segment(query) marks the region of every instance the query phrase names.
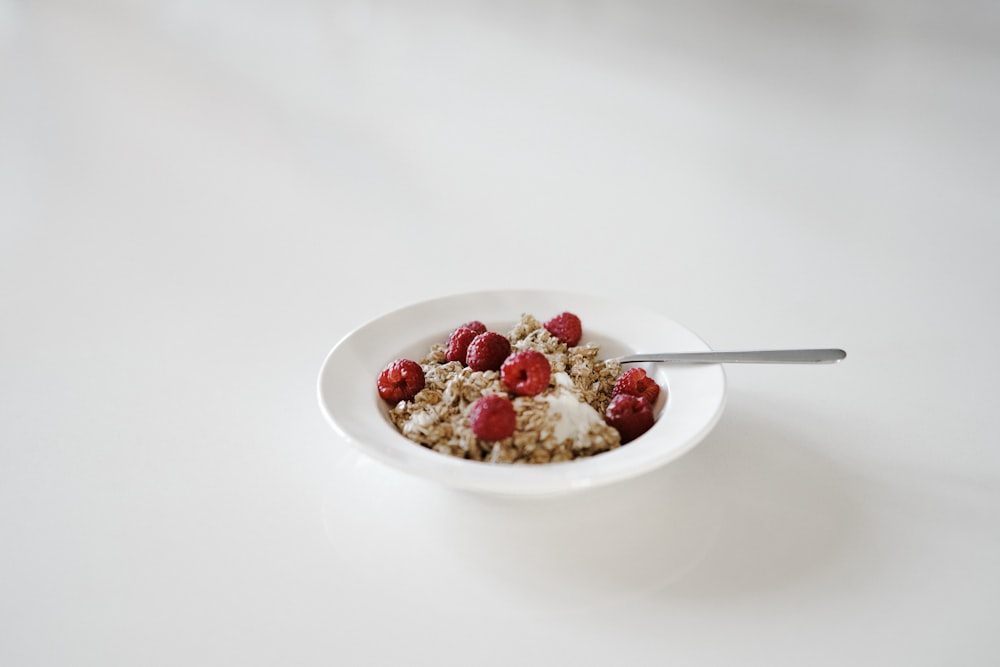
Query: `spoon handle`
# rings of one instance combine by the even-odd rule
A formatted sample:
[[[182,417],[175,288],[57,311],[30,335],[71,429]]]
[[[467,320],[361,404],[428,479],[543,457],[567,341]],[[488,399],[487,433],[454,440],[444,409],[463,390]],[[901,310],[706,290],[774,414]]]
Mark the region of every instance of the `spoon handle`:
[[[720,351],[640,354],[627,355],[618,359],[621,363],[644,362],[703,363],[834,363],[846,358],[846,351],[839,349],[800,349],[798,350],[771,350],[724,352]]]

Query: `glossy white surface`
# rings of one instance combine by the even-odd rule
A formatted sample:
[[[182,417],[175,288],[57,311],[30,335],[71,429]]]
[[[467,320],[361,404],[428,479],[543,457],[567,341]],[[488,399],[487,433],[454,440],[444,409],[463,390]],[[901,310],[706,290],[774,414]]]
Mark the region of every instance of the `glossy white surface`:
[[[388,405],[378,397],[373,380],[389,362],[398,358],[421,359],[435,342],[443,342],[456,325],[473,320],[482,321],[491,331],[509,332],[525,312],[543,321],[565,310],[578,314],[584,326],[583,344],[598,344],[602,360],[653,348],[703,352],[710,347],[684,326],[657,313],[616,298],[537,290],[499,290],[456,294],[420,302],[383,315],[351,332],[334,346],[319,372],[318,393],[320,407],[334,429],[363,453],[401,471],[460,489],[506,496],[548,496],[569,493],[630,479],[673,461],[698,444],[718,421],[725,403],[725,377],[721,365],[693,365],[641,364],[664,390],[654,406],[657,420],[651,429],[629,445],[601,455],[559,464],[531,466],[490,465],[441,455],[402,437],[388,419]]]
[[[988,352],[998,334],[1000,119],[998,11],[991,3],[762,1],[440,3],[204,1],[0,1],[0,665],[992,665],[1000,663],[1000,452],[994,423],[1000,362]],[[379,314],[435,296],[467,291],[529,288],[620,295],[691,328],[717,349],[843,346],[849,359],[834,367],[728,366],[726,411],[713,431],[684,457],[634,480],[560,498],[531,501],[482,498],[403,474],[339,444],[315,404],[316,372],[334,341]]]

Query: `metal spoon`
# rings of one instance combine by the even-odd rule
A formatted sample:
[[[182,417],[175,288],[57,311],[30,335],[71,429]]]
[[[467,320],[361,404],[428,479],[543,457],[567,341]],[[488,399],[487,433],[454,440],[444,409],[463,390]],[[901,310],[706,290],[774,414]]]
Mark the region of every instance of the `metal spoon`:
[[[847,357],[843,349],[799,349],[790,350],[731,351],[727,352],[719,351],[639,354],[627,355],[617,359],[620,363],[650,362],[695,363],[835,363]]]

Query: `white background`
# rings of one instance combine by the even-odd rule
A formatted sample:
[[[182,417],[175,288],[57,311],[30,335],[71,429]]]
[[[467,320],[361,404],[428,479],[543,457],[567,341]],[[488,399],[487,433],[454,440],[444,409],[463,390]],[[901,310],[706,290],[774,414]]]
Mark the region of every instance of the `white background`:
[[[1000,11],[992,3],[801,0],[429,2],[2,0],[0,21],[0,665],[990,665],[1000,663],[1000,448],[997,436],[1000,131]],[[568,498],[511,502],[453,492],[388,469],[349,449],[323,421],[315,398],[315,377],[330,346],[358,325],[397,306],[459,291],[536,287],[618,296],[674,317],[718,348],[840,346],[850,354],[841,365],[730,367],[728,410],[706,441],[680,460],[640,479]]]

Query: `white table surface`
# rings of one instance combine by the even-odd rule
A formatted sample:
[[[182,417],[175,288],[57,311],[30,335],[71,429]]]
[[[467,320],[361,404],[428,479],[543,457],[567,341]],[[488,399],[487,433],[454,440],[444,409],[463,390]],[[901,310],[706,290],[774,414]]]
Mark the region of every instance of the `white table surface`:
[[[454,3],[271,1],[91,2],[4,0],[0,13],[0,665],[1000,665],[1000,448],[997,435],[1000,214],[1000,11],[991,3],[797,1]],[[683,322],[717,348],[831,346],[849,350],[841,365],[729,367],[727,411],[714,431],[683,459],[636,480],[564,498],[512,502],[453,492],[370,462],[337,438],[317,408],[314,380],[327,350],[348,331],[380,313],[430,296],[507,287],[538,287],[622,296]]]

